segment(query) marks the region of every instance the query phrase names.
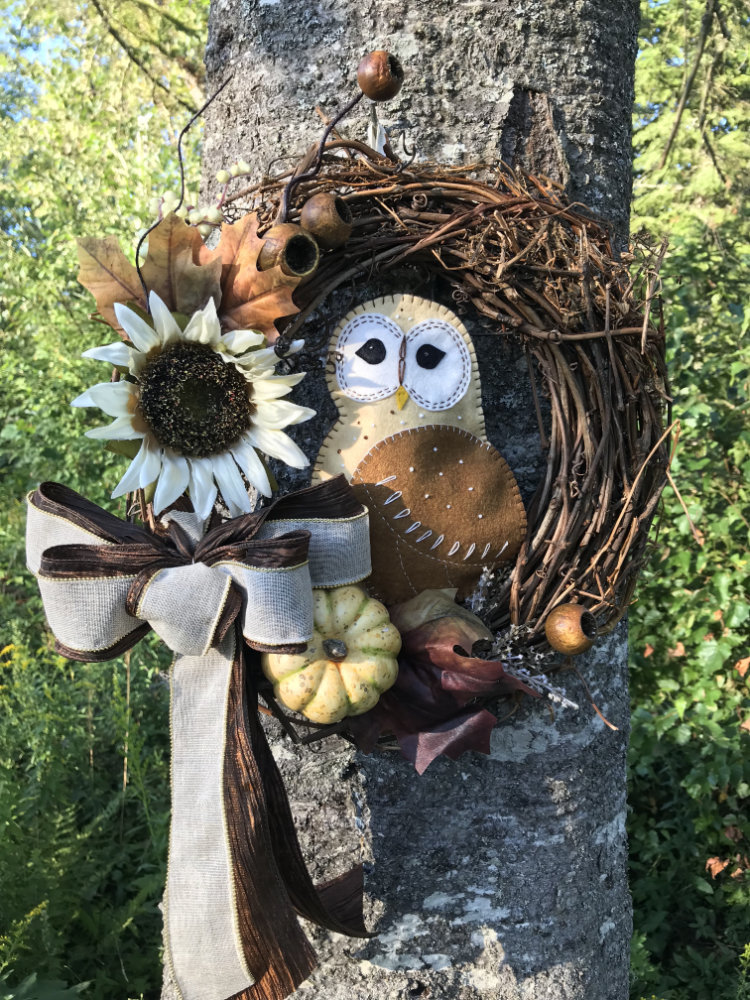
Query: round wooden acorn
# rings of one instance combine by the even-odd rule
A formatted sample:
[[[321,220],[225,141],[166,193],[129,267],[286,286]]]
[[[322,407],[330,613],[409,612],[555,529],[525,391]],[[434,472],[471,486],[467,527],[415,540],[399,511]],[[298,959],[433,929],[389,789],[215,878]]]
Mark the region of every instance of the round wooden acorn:
[[[384,50],[377,50],[370,53],[360,61],[357,72],[357,82],[364,95],[370,99],[377,102],[391,100],[400,90],[404,80],[404,71],[398,59],[393,55]]]
[[[570,656],[578,655],[590,649],[598,635],[595,618],[583,605],[571,604],[564,604],[554,608],[547,617],[545,624],[545,634],[550,647],[557,652]]]
[[[300,218],[300,225],[314,236],[320,246],[325,249],[332,249],[342,246],[348,239],[352,231],[352,214],[346,202],[340,197],[328,192],[321,192],[308,199],[302,207]]]
[[[314,273],[318,265],[320,253],[316,240],[300,226],[292,223],[283,223],[272,226],[265,234],[263,246],[258,257],[258,266],[261,271],[279,265],[284,273],[293,277],[308,277]]]

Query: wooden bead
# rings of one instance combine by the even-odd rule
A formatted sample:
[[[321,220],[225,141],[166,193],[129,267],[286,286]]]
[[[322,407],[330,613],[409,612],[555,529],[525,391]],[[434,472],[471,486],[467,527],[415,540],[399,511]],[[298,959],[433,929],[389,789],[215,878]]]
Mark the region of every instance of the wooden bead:
[[[258,257],[258,266],[261,271],[279,265],[285,274],[295,277],[309,277],[317,268],[320,254],[318,245],[313,237],[300,226],[290,223],[282,223],[271,227],[264,235],[264,242]]]
[[[302,207],[300,218],[301,226],[315,237],[319,245],[325,249],[332,249],[343,245],[352,233],[352,213],[344,200],[332,193],[321,192],[308,199]]]
[[[377,102],[390,100],[400,91],[404,78],[404,70],[396,57],[384,50],[376,50],[364,57],[359,64],[357,74],[357,81],[360,88],[367,98]]]
[[[545,624],[545,634],[550,647],[555,651],[571,656],[579,655],[591,648],[597,636],[596,622],[593,615],[582,605],[574,604],[564,604],[553,609],[547,617]]]

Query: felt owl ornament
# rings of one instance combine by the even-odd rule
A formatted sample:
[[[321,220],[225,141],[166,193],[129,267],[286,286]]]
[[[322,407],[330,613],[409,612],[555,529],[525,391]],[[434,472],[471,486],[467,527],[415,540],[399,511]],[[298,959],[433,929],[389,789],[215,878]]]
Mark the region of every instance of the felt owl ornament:
[[[361,501],[369,508],[373,573],[367,584],[378,598],[388,604],[405,600],[427,588],[457,588],[459,599],[471,594],[484,568],[515,559],[526,532],[526,517],[517,483],[506,461],[486,439],[478,366],[470,336],[458,317],[443,305],[405,293],[376,299],[355,308],[340,321],[331,338],[328,371],[329,387],[340,416],[319,450],[313,480],[322,480],[344,472]]]

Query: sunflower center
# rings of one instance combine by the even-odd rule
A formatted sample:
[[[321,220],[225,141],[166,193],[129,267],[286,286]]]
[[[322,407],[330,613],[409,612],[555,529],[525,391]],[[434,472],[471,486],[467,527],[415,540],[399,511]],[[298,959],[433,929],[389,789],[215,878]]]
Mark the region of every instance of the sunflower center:
[[[255,408],[251,400],[253,387],[233,364],[227,364],[209,345],[181,342],[166,349],[149,362],[140,375],[141,390],[138,410],[162,446],[169,447],[181,454],[193,457],[207,457],[224,451],[235,443],[250,428]]]

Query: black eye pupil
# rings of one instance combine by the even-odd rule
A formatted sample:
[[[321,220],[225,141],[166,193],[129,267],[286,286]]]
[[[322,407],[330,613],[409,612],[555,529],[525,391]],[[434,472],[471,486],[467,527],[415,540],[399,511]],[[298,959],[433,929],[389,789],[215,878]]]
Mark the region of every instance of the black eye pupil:
[[[386,358],[386,349],[382,341],[377,338],[371,338],[356,351],[356,355],[361,358],[367,363],[373,365],[379,364]]]
[[[445,355],[445,352],[431,344],[424,344],[417,349],[416,356],[416,360],[419,366],[425,369],[435,369]]]

